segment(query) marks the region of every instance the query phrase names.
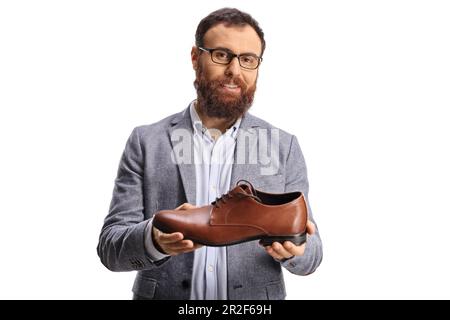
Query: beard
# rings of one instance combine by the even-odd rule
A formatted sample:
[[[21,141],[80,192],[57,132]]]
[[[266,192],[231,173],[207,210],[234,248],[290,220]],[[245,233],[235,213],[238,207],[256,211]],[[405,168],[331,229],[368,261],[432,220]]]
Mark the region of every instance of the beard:
[[[199,66],[196,79],[194,82],[194,86],[197,92],[197,99],[198,105],[202,112],[209,117],[225,119],[230,121],[235,120],[244,115],[252,105],[256,88],[256,83],[250,87],[249,87],[240,79],[236,77],[223,77],[216,80],[207,81],[207,80],[201,67]],[[221,89],[225,84],[229,84],[232,83],[240,88],[240,93],[236,94],[229,92],[225,92]]]

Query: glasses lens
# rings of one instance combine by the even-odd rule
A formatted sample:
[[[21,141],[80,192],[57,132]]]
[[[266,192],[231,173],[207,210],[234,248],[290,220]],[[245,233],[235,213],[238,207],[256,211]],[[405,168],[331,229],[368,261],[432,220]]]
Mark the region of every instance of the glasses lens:
[[[230,57],[229,53],[223,50],[214,50],[211,54],[212,60],[217,63],[222,64],[228,64],[230,61]]]
[[[239,59],[240,63],[241,66],[245,68],[251,69],[255,69],[258,66],[259,60],[256,56],[250,55],[241,55]]]

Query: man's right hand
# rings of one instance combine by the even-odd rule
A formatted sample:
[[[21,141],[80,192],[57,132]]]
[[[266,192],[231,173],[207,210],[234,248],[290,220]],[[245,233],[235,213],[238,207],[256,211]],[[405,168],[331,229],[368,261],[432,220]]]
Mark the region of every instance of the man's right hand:
[[[183,240],[184,236],[181,232],[177,232],[168,234],[161,231],[154,227],[152,227],[152,236],[153,242],[155,246],[160,252],[173,256],[183,253],[188,253],[201,247],[203,245],[197,244],[190,240]],[[176,210],[184,210],[196,208],[193,204],[185,203],[175,209]]]

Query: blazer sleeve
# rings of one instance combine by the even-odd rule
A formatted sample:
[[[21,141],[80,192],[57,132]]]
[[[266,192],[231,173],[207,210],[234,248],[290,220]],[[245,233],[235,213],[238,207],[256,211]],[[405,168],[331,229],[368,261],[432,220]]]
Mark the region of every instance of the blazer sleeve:
[[[299,275],[307,275],[313,273],[321,263],[323,253],[322,248],[322,244],[317,225],[314,220],[308,199],[309,185],[308,181],[306,164],[299,144],[295,136],[292,136],[289,153],[286,162],[286,181],[285,192],[298,191],[302,192],[306,200],[308,212],[308,217],[316,226],[316,230],[315,234],[311,236],[307,235],[307,241],[304,255],[294,257],[283,262],[282,266],[292,273]]]
[[[100,235],[97,251],[101,261],[107,268],[113,271],[125,271],[142,270],[155,268],[169,259],[168,257],[158,261],[153,261],[146,251],[145,246],[145,232],[148,221],[144,217],[143,180],[144,160],[144,156],[139,135],[139,128],[135,128],[127,141],[126,146],[120,161],[109,210],[109,213],[105,219]]]

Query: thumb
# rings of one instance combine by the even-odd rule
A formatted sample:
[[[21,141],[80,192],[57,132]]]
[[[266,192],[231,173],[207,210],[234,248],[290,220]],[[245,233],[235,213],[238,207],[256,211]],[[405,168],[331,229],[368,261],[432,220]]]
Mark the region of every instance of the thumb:
[[[187,210],[196,208],[196,206],[189,203],[183,203],[183,204],[176,208],[175,210]]]
[[[306,226],[306,230],[309,235],[313,235],[314,234],[316,229],[314,223],[310,220],[308,220]]]

